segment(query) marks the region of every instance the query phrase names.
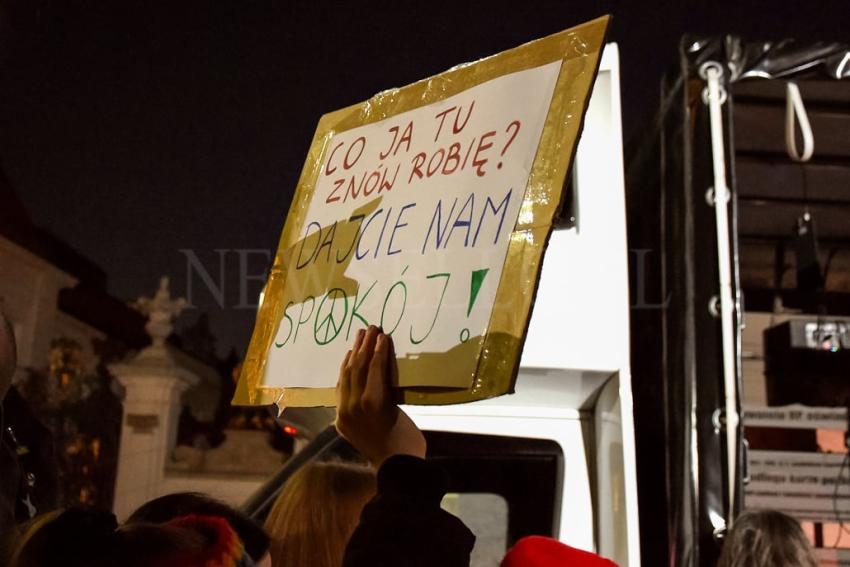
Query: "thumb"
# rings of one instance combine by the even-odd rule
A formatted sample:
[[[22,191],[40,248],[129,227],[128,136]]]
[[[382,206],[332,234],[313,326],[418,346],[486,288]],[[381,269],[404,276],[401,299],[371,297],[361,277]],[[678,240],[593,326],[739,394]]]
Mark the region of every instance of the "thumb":
[[[399,372],[394,342],[388,335],[387,339],[389,343],[388,378],[388,388],[397,387],[399,386]]]

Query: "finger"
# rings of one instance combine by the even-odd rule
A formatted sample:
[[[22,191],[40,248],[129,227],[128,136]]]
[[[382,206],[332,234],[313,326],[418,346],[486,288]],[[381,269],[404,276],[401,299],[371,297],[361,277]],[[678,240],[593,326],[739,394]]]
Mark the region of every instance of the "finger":
[[[350,372],[351,376],[351,388],[350,401],[355,407],[359,407],[359,403],[366,387],[366,382],[368,378],[369,366],[373,357],[375,345],[379,331],[376,326],[370,325],[366,331],[361,342],[359,351],[354,355],[356,358],[356,363]]]
[[[391,337],[388,337],[389,341],[389,353],[387,362],[388,370],[387,386],[388,390],[387,395],[390,400],[397,405],[403,402],[403,395],[399,386],[400,382],[399,377],[399,370],[394,343]]]
[[[352,350],[348,350],[344,358],[340,368],[340,375],[341,375],[346,372],[347,368],[348,368],[348,364],[352,355]]]
[[[367,367],[373,355],[377,338],[380,333],[379,328],[373,325],[370,325],[365,334],[360,346],[359,357],[364,366]]]
[[[352,352],[350,349],[346,355],[341,366],[336,391],[337,389],[337,408],[342,408],[347,402],[350,396],[350,373],[348,369],[348,365],[349,361],[352,356]]]
[[[335,424],[338,424],[339,418],[339,409],[342,405],[341,391],[340,387],[340,383],[338,381],[335,391],[335,403],[336,409]]]
[[[350,391],[346,399],[350,408],[358,408],[365,388],[368,374],[368,368],[366,360],[363,354],[353,353],[349,371],[348,371]]]
[[[387,335],[387,347],[389,351],[387,358],[387,365],[389,369],[390,386],[398,386],[398,362],[396,359],[395,346],[395,342],[391,336]]]
[[[386,398],[389,376],[387,371],[389,367],[388,363],[390,350],[388,337],[382,333],[377,336],[374,355],[371,361],[367,378],[364,395],[363,396],[364,400],[368,399],[375,409],[381,406]]]
[[[366,329],[359,329],[356,335],[354,345],[352,348],[353,353],[358,353],[364,337],[366,332]]]
[[[367,369],[359,369],[352,372],[350,383],[350,392],[347,399],[348,405],[347,407],[355,412],[360,405],[360,401],[363,395],[365,389],[367,377]]]
[[[339,375],[342,376],[348,369],[348,363],[351,359],[351,352],[350,350],[346,353],[345,354],[345,358],[342,359],[342,364],[339,368]]]
[[[387,364],[389,368],[388,377],[389,380],[388,387],[398,387],[399,383],[399,373],[397,357],[392,337],[388,336],[387,338],[389,345],[389,352]]]

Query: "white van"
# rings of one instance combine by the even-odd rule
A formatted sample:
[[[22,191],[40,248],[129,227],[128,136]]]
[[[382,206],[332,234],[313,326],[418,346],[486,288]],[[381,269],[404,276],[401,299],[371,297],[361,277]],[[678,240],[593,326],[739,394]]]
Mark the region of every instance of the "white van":
[[[509,461],[511,456],[537,462],[546,454],[557,460],[557,475],[552,479],[541,465],[530,466],[527,477],[522,470],[516,472],[517,490],[531,498],[544,493],[553,500],[551,534],[569,545],[597,552],[623,566],[639,566],[639,548],[636,473],[629,360],[629,295],[618,60],[617,46],[609,43],[604,52],[574,164],[572,222],[553,233],[544,258],[543,269],[514,395],[455,406],[408,406],[404,408],[423,430],[538,440],[545,443],[491,443],[492,454],[481,458]],[[499,512],[499,501],[461,495],[453,508],[479,535],[484,526],[477,530],[475,525]],[[541,516],[551,512],[540,505]],[[506,517],[510,535],[510,511]],[[539,469],[541,478],[530,474]]]

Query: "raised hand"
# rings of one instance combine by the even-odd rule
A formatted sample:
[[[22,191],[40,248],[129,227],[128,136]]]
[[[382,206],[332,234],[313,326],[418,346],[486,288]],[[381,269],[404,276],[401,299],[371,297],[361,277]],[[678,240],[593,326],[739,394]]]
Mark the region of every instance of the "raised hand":
[[[403,454],[425,458],[426,444],[423,434],[405,413],[397,406],[391,385],[397,379],[398,371],[392,338],[371,325],[368,329],[359,331],[353,347],[347,354],[342,364],[337,389],[337,430],[377,468],[390,456]]]

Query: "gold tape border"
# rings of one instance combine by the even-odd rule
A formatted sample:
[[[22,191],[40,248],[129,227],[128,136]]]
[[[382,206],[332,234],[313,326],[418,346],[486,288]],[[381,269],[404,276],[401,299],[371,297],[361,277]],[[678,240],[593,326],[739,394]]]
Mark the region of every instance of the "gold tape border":
[[[461,403],[512,393],[542,264],[541,260],[551,232],[554,217],[560,207],[565,179],[574,156],[586,109],[601,58],[610,19],[608,15],[472,63],[460,65],[442,73],[407,86],[382,92],[364,102],[326,114],[320,119],[304,165],[280,239],[274,263],[258,311],[255,327],[232,403],[238,405],[320,406],[334,404],[334,389],[264,388],[261,384],[268,353],[285,307],[274,299],[281,296],[284,280],[282,254],[298,240],[330,140],[337,133],[368,124],[444,99],[501,76],[562,60],[561,69],[552,98],[516,225],[512,234],[487,333],[485,337],[474,382],[470,389],[407,388],[403,392],[403,402],[423,405]]]

